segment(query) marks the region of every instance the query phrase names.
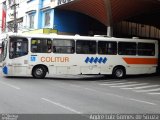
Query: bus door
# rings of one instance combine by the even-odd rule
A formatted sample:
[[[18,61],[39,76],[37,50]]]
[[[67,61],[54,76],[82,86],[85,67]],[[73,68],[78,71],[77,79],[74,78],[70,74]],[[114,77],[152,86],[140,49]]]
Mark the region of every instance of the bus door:
[[[84,65],[81,66],[81,73],[84,74],[99,74],[101,70],[100,63],[99,65],[98,61],[100,58],[96,56],[92,55],[93,56],[85,56],[81,57],[84,58],[83,63],[84,61]]]
[[[26,38],[14,37],[10,37],[9,48],[9,59],[11,60],[7,61],[10,63],[8,63],[9,67],[9,72],[10,70],[11,74],[16,75],[26,75],[27,71],[28,63],[28,55],[27,57],[28,51],[28,40]]]
[[[98,62],[99,58],[100,59],[97,55],[96,50],[97,52],[96,48],[97,50],[97,42],[92,40],[77,40],[76,43],[76,48],[77,58],[79,58],[79,59],[82,63],[80,65],[80,70],[82,74],[99,74],[100,72],[100,68]]]

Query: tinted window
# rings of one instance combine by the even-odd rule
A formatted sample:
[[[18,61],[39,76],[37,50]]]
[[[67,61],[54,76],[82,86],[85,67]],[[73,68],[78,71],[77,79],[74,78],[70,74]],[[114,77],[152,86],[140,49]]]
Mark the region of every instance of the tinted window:
[[[103,54],[116,55],[117,53],[117,42],[111,42],[99,41],[98,44],[98,52],[99,54]]]
[[[118,45],[118,54],[121,55],[136,55],[136,43],[134,42],[119,42]]]
[[[9,49],[9,58],[12,59],[14,58],[23,56],[28,54],[28,40],[25,38],[12,37],[10,38]]]
[[[79,54],[96,54],[96,41],[91,41],[77,40],[76,43],[76,53]]]
[[[50,53],[51,51],[52,45],[52,41],[49,39],[36,38],[32,38],[31,41],[31,52],[36,53]]]
[[[138,55],[143,56],[154,56],[155,54],[155,44],[151,43],[138,43]]]
[[[62,39],[64,40],[60,39],[56,39],[58,40],[53,40],[53,52],[56,53],[63,53],[67,54],[65,53],[71,54],[75,52],[75,41],[73,40],[66,40]]]

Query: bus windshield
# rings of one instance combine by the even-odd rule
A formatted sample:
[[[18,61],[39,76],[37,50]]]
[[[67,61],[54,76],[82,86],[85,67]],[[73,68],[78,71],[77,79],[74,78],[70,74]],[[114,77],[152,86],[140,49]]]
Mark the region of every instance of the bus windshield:
[[[0,62],[4,61],[7,55],[7,41],[3,41],[1,47],[0,60]]]
[[[2,43],[0,43],[0,54],[2,54]]]
[[[25,38],[12,37],[10,38],[9,49],[9,58],[12,59],[23,56],[28,54],[28,40]]]

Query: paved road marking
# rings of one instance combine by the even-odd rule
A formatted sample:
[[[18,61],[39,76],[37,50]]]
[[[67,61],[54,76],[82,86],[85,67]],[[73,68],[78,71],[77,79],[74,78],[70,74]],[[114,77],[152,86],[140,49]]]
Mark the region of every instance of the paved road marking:
[[[146,86],[138,87],[132,88],[136,90],[147,88],[158,87],[160,86],[160,85],[150,85]]]
[[[117,97],[122,99],[134,101],[147,104],[153,105],[157,105],[157,104],[150,102],[136,99],[123,96],[111,93],[104,93],[107,95]]]
[[[155,95],[160,95],[160,93],[148,93],[146,94]]]
[[[149,104],[149,105],[158,105],[156,103],[152,103],[153,102],[143,101],[143,100],[138,100],[139,99],[129,98],[129,97],[121,96],[121,95],[118,95],[113,93],[105,93],[106,95],[109,95],[109,96],[114,96],[114,97],[117,97],[122,99],[131,100],[131,101],[139,102],[139,103],[145,103],[145,104]],[[135,84],[139,82],[125,82],[125,83],[123,83],[123,84],[121,83],[121,84],[119,83],[116,84],[116,85],[119,85],[119,84],[121,85],[122,84],[122,86],[125,86],[123,84],[128,84],[128,83],[135,83],[134,85],[134,87],[135,85],[145,85],[149,83],[139,83],[139,84]],[[91,88],[84,88],[85,90],[88,90],[93,92],[93,91],[95,92],[96,91],[96,92],[102,92],[102,91],[98,91]],[[110,85],[110,84],[99,84],[99,85]],[[132,84],[126,85],[126,86],[131,86]],[[78,87],[78,86],[77,86]],[[81,87],[81,86],[80,87]],[[144,86],[143,86],[144,87]],[[83,87],[82,87],[83,88]]]
[[[119,85],[123,85],[127,84],[138,83],[136,82],[126,82],[122,83],[112,83],[100,84],[98,85],[108,86]]]
[[[47,102],[51,103],[64,109],[68,110],[77,114],[82,114],[82,113],[67,106],[65,106],[61,104],[50,100],[45,98],[40,98],[43,100]]]
[[[137,99],[131,99],[133,98],[129,99],[130,100],[143,103],[154,105],[158,105],[157,104],[146,101],[139,100]]]
[[[153,105],[157,105],[157,104],[150,102],[136,99],[123,96],[111,93],[104,93],[107,95],[117,97],[123,99],[130,100],[142,103]],[[97,91],[93,89],[89,88],[83,88],[90,91],[94,91],[99,92],[101,91]]]
[[[155,89],[143,90],[134,90],[132,91],[139,92],[151,92],[156,91],[160,91],[160,88],[157,88]]]
[[[147,85],[150,83],[147,83],[146,86],[142,85],[143,86],[139,85],[142,87],[139,87],[135,86],[137,87],[126,88],[122,88],[120,89],[133,90],[138,90],[146,88],[156,87],[160,86],[160,85]]]
[[[121,98],[124,99],[138,102],[152,105],[157,105],[157,104],[150,102],[136,99],[131,98],[118,95],[110,93],[105,93],[108,95]]]
[[[9,84],[5,82],[0,81],[0,83],[10,87],[15,89],[20,90],[20,88],[14,85],[10,84]]]
[[[136,86],[145,85],[149,83],[139,83],[137,84],[124,85],[114,86],[109,86],[112,87],[120,87],[118,88],[131,87]]]

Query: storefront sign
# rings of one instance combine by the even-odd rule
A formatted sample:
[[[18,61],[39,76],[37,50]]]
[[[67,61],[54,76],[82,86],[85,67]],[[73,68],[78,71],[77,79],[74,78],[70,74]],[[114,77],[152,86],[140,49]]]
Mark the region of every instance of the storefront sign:
[[[68,3],[72,1],[75,1],[73,0],[58,0],[58,5],[60,5]]]

